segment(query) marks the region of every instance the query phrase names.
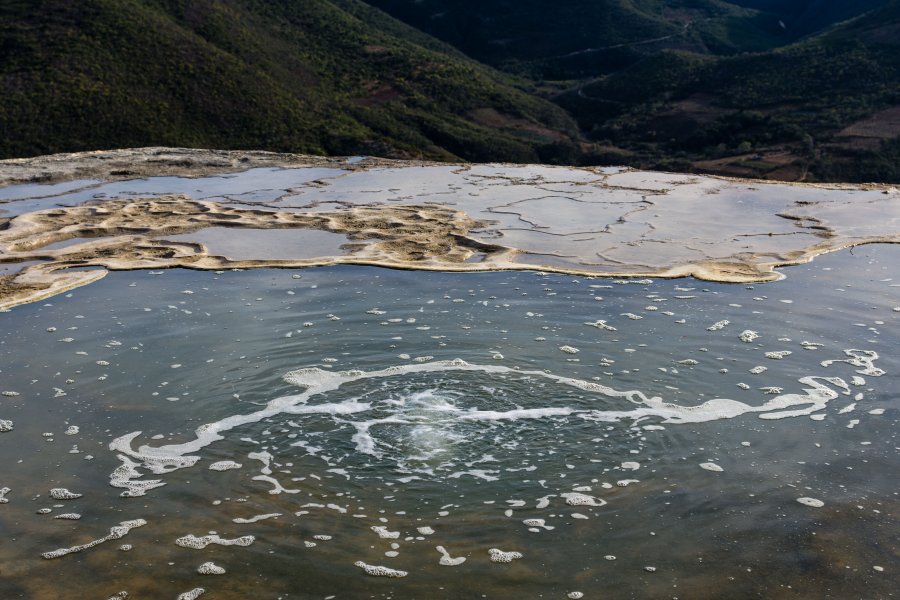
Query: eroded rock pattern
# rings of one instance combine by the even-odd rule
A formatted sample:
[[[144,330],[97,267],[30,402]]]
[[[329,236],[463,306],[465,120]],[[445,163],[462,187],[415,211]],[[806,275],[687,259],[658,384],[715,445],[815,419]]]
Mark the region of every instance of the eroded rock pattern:
[[[718,281],[751,282],[778,279],[775,267],[804,262],[822,253],[864,243],[900,241],[900,191],[883,186],[817,186],[762,183],[611,168],[599,169],[504,165],[444,165],[364,159],[327,159],[289,155],[154,148],[52,156],[0,162],[0,215],[0,309],[43,298],[101,278],[108,269],[299,267],[343,263],[438,270],[532,269],[586,275],[694,277]],[[296,231],[296,245],[308,251],[279,253],[282,238],[272,237],[268,252],[251,236],[268,229]],[[343,236],[324,245],[312,232],[329,232]],[[237,246],[243,232],[245,245],[239,253]]]

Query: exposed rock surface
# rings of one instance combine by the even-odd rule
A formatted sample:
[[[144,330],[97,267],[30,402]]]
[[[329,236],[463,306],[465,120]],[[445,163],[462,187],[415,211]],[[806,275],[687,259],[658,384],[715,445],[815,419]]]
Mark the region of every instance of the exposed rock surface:
[[[290,268],[343,263],[435,270],[474,271],[505,269],[533,269],[585,275],[694,277],[718,281],[749,282],[779,279],[776,267],[804,262],[819,254],[863,243],[900,242],[900,191],[887,187],[784,185],[621,169],[597,169],[510,165],[446,165],[365,159],[334,159],[269,153],[149,148],[0,161],[0,211],[0,308],[41,299],[102,278],[108,270],[174,268],[212,269],[268,267]],[[312,232],[323,231],[345,236],[326,256],[292,257],[275,244],[273,253],[236,257],[228,248],[245,230],[295,230],[297,244],[314,243]],[[223,240],[221,249],[190,236],[200,230]]]

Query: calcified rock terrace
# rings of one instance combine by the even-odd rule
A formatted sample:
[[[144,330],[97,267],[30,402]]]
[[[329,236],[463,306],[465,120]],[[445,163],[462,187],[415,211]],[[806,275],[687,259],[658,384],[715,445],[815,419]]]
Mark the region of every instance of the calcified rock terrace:
[[[778,279],[775,267],[805,262],[819,254],[865,243],[900,241],[900,192],[888,186],[822,186],[768,183],[622,169],[505,165],[449,165],[368,159],[327,159],[295,155],[150,148],[0,161],[0,237],[0,309],[41,299],[102,278],[108,270],[186,268],[213,270],[264,267],[293,268],[340,263],[448,271],[531,269],[591,276],[666,277],[690,276],[722,282],[754,282]],[[289,234],[261,236],[261,230],[280,230]]]

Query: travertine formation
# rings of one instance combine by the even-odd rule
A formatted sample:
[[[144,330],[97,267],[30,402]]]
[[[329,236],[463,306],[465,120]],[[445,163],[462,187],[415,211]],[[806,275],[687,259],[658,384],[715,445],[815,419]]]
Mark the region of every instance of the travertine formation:
[[[465,238],[465,234],[478,223],[458,211],[442,206],[394,205],[388,210],[370,206],[353,207],[339,212],[310,214],[237,209],[213,202],[195,201],[183,196],[95,202],[89,205],[32,212],[14,218],[0,234],[0,259],[8,261],[46,261],[29,267],[14,275],[0,276],[0,308],[41,299],[93,281],[105,275],[106,270],[83,270],[90,265],[116,270],[184,267],[215,270],[229,268],[276,267],[298,267],[346,262],[404,267],[410,264],[419,264],[425,269],[460,264],[478,248],[493,249],[491,245]],[[241,229],[296,229],[299,236],[305,231],[320,229],[348,235],[347,255],[301,259],[233,260],[219,256],[210,256],[202,244],[167,240],[167,236],[187,233],[210,227],[226,227],[238,237]],[[47,246],[72,240],[79,243],[48,251]]]
[[[364,159],[327,159],[294,155],[151,148],[0,161],[0,209],[0,309],[44,298],[103,277],[108,269],[300,267],[344,263],[433,270],[476,271],[504,269],[532,269],[586,275],[694,277],[727,282],[754,282],[778,279],[775,267],[804,262],[819,254],[863,243],[900,241],[900,191],[884,186],[816,186],[762,183],[611,168],[598,169],[507,165],[445,165]]]
[[[314,156],[256,151],[233,151],[155,147],[61,154],[0,161],[0,187],[21,184],[46,184],[83,179],[100,180],[125,180],[156,176],[178,176],[195,177],[216,173],[226,173],[261,167],[305,167],[335,165],[343,163],[343,159],[332,159]]]

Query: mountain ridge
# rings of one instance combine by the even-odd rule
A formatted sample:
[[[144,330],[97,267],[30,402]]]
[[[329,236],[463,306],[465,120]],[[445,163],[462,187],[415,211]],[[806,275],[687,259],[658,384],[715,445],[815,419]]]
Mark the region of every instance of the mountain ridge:
[[[325,0],[260,2],[253,0],[87,0],[79,3],[45,0],[33,3],[11,0],[0,8],[0,46],[6,59],[0,63],[0,155],[9,156],[71,150],[159,144],[181,146],[255,147],[316,153],[352,154],[362,151],[404,157],[482,160],[492,155],[524,162],[551,159],[554,146],[575,147],[575,128],[562,110],[517,88],[512,79],[428,41],[394,23],[378,28],[360,19],[386,18],[356,0]],[[477,122],[468,112],[489,106],[530,123],[545,135],[526,135]]]
[[[0,6],[0,158],[67,151],[155,145],[260,149],[328,155],[364,154],[408,159],[605,164],[788,180],[900,181],[900,0],[860,0],[852,5],[836,0],[576,0],[562,6],[542,0],[164,0],[8,0]]]

